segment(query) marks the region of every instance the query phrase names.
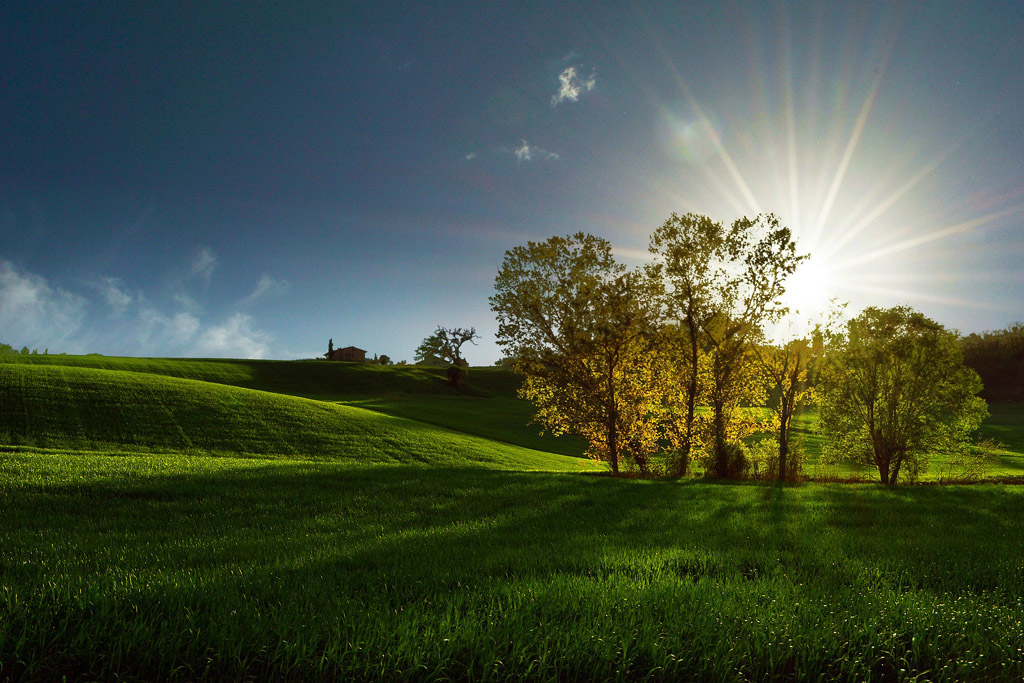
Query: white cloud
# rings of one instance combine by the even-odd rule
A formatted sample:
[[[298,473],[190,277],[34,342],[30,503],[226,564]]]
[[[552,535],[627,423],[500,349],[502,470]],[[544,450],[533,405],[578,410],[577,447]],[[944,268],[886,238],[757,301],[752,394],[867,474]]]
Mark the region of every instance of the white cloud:
[[[85,315],[87,300],[83,297],[52,286],[43,278],[35,274],[20,270],[8,261],[0,261],[0,330],[11,338],[1,341],[15,345],[54,347],[65,341],[78,330]]]
[[[473,160],[477,158],[477,154],[476,152],[472,152],[470,153],[465,155],[464,160],[469,161]]]
[[[248,306],[265,297],[270,296],[280,296],[287,292],[288,286],[288,282],[281,280],[277,280],[265,274],[262,274],[254,290],[240,302],[240,306]]]
[[[201,327],[199,319],[190,313],[182,312],[169,316],[154,308],[147,308],[140,312],[138,330],[134,336],[146,354],[169,353],[186,354],[192,341]]]
[[[513,153],[519,162],[530,161],[534,159],[545,159],[557,161],[561,157],[556,153],[551,152],[539,147],[529,145],[526,140],[522,140],[520,145],[513,150]]]
[[[592,91],[596,86],[596,76],[593,72],[586,78],[579,76],[578,66],[569,66],[562,71],[558,77],[560,85],[557,93],[551,99],[552,108],[565,101],[577,102],[582,93]]]
[[[214,253],[207,247],[201,248],[192,262],[191,275],[198,277],[209,283],[217,266],[217,259]]]
[[[133,302],[134,298],[129,292],[124,282],[117,277],[103,276],[94,285],[99,291],[104,300],[110,307],[115,315],[119,316],[123,314]]]
[[[235,313],[223,324],[209,328],[200,334],[196,340],[196,351],[202,356],[246,358],[263,358],[268,355],[271,338],[267,333],[253,328],[251,316],[245,314]]]

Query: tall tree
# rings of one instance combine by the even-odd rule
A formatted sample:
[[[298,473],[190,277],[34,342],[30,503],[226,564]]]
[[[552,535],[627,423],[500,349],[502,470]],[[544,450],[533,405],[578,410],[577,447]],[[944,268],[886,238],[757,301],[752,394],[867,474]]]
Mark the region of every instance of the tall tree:
[[[798,255],[789,229],[782,226],[774,215],[762,214],[753,219],[739,218],[728,226],[704,216],[674,214],[652,235],[650,249],[655,258],[655,269],[666,281],[665,313],[686,331],[689,353],[683,356],[690,385],[685,430],[693,433],[696,419],[697,382],[701,348],[710,354],[708,398],[712,408],[709,471],[716,476],[733,476],[733,461],[728,443],[751,428],[749,417],[737,409],[741,404],[754,398],[760,390],[752,364],[751,342],[765,323],[777,319],[785,309],[780,302],[785,280],[806,256]]]
[[[518,372],[525,375],[521,395],[537,404],[539,421],[553,433],[576,433],[588,439],[590,455],[607,461],[616,475],[623,459],[644,471],[648,455],[657,449],[657,402],[650,390],[655,378],[653,343],[655,332],[652,281],[614,261],[608,241],[581,232],[569,237],[553,237],[544,242],[530,242],[507,252],[495,282],[496,294],[489,299],[499,322],[498,341]]]
[[[756,356],[759,360],[768,389],[769,405],[774,414],[778,446],[778,468],[777,477],[780,482],[790,479],[796,474],[790,463],[792,420],[797,410],[811,399],[813,392],[810,376],[811,364],[820,354],[820,345],[816,345],[813,340],[802,337],[788,340],[776,345],[769,344],[755,346]]]
[[[798,410],[814,401],[815,376],[820,368],[827,343],[839,336],[839,324],[846,306],[833,300],[829,309],[825,311],[817,321],[801,320],[795,316],[789,318],[787,325],[778,325],[777,333],[783,338],[776,343],[754,344],[755,354],[760,364],[767,391],[768,407],[773,410],[778,449],[778,481],[787,481],[798,474],[790,461],[792,422]]]
[[[969,437],[979,426],[988,413],[985,401],[975,395],[983,388],[977,373],[964,365],[957,335],[907,306],[887,309],[868,308],[847,324],[846,334],[836,342],[826,361],[819,383],[820,428],[827,437],[826,455],[834,460],[851,457],[876,469],[882,484],[895,485],[902,474],[912,479],[923,471],[931,454],[961,455],[969,446]]]

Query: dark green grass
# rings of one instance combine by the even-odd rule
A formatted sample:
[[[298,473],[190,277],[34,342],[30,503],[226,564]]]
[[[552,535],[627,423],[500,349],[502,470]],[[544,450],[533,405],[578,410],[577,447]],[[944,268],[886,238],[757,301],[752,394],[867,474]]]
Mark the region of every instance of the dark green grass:
[[[185,452],[201,454],[241,454],[306,459],[340,460],[362,464],[420,463],[435,466],[464,466],[470,464],[507,469],[576,470],[595,467],[592,463],[453,432],[419,422],[352,407],[203,382],[140,373],[75,367],[0,364],[0,444],[46,448],[70,448],[92,450]]]
[[[0,678],[287,679],[616,679],[1017,680],[1024,675],[1024,488],[991,486],[884,489],[872,486],[805,485],[796,488],[647,481],[458,468],[361,468],[333,463],[293,463],[217,458],[114,457],[67,454],[5,456],[0,467]]]
[[[42,355],[28,356],[12,355],[0,357],[0,363],[42,366],[58,366],[127,371],[202,381],[315,399],[388,394],[451,393],[444,380],[444,369],[413,366],[388,366],[320,361],[278,361],[239,359],[193,359]]]
[[[527,401],[497,396],[491,397],[457,396],[407,396],[398,396],[348,400],[343,403],[384,413],[422,421],[451,429],[521,446],[581,458],[587,446],[585,439],[569,435],[558,437],[540,433],[541,427],[530,423],[535,413],[534,407]]]
[[[521,380],[505,368],[471,368],[465,385],[457,390],[447,385],[443,368],[411,366],[384,366],[320,361],[271,361],[224,359],[173,359],[90,356],[16,356],[0,357],[0,370],[5,364],[50,367],[88,368],[125,371],[208,382],[357,406],[527,448],[580,457],[586,448],[585,440],[574,437],[541,436],[540,427],[530,424],[535,412],[531,403],[515,398]]]

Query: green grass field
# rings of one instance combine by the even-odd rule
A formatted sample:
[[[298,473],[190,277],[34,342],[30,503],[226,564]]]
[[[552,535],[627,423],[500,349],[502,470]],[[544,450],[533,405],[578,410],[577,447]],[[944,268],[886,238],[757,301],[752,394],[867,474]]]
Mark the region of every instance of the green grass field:
[[[502,371],[472,369],[466,390],[453,392],[436,371],[307,362],[208,361],[36,356],[37,362],[0,363],[0,680],[222,679],[558,680],[1021,680],[1024,672],[1024,487],[993,485],[882,488],[875,485],[804,484],[795,486],[608,478],[570,442],[537,436],[526,406],[514,398],[515,378]],[[1019,472],[1024,448],[1024,408],[994,405],[985,432],[1008,446],[1000,468]]]

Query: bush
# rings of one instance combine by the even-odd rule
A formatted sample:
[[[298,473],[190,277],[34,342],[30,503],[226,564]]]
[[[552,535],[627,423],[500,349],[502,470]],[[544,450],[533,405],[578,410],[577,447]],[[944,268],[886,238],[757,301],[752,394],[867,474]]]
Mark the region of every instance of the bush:
[[[460,385],[463,380],[467,377],[468,373],[467,367],[463,364],[453,364],[447,368],[447,376],[449,384],[456,387]]]
[[[712,450],[703,457],[706,476],[717,478],[734,479],[746,478],[751,466],[748,449],[741,441],[728,441],[724,446],[724,457],[716,458]]]
[[[779,461],[780,447],[776,437],[770,436],[760,440],[748,449],[748,457],[750,464],[750,474],[752,478],[770,481],[777,481],[779,473]],[[791,439],[787,456],[787,481],[797,481],[803,478],[806,451],[803,437],[795,439]]]

